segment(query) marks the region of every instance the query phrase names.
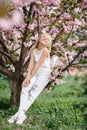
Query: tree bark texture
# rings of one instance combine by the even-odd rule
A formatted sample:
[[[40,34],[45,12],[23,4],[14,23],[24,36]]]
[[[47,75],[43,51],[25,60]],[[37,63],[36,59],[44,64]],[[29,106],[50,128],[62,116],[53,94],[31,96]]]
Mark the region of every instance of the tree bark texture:
[[[21,81],[13,80],[9,79],[10,86],[11,90],[11,94],[10,101],[11,106],[17,106],[18,107],[20,102],[20,98],[21,88],[21,84],[22,82]]]

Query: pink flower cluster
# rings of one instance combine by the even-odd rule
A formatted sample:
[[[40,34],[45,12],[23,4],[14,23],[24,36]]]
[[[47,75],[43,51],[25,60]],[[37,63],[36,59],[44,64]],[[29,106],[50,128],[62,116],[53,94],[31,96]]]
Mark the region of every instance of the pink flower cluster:
[[[22,7],[28,5],[32,2],[36,2],[36,0],[12,0],[13,3],[15,7]]]
[[[65,23],[63,23],[63,27],[65,32],[68,33],[72,30],[72,32],[78,31],[77,30],[81,27],[83,27],[87,24],[86,23],[84,20],[80,19],[80,20],[76,18],[75,19],[74,21],[68,21]]]
[[[87,0],[83,0],[82,3],[83,8],[87,8]]]
[[[0,18],[0,28],[4,30],[11,30],[15,24],[16,27],[17,26],[21,26],[21,25],[23,22],[23,15],[20,11],[16,10],[12,13],[12,15],[6,18]]]
[[[87,58],[87,52],[86,50],[83,54],[83,57]]]
[[[69,51],[65,52],[65,58],[68,63],[68,59],[70,63],[71,60],[73,60],[73,58],[76,54],[76,53],[73,49],[72,51]]]
[[[41,0],[42,3],[50,6],[59,6],[61,2],[60,0]]]
[[[29,25],[28,28],[33,31],[35,28],[36,26],[37,28],[37,24],[33,23]]]
[[[59,6],[61,1],[59,0],[53,0],[55,1],[51,0],[36,0],[38,1],[34,0],[12,0],[13,3],[15,7],[20,7],[18,6],[22,7],[28,5],[33,2],[37,3],[38,4],[44,4],[50,6]]]

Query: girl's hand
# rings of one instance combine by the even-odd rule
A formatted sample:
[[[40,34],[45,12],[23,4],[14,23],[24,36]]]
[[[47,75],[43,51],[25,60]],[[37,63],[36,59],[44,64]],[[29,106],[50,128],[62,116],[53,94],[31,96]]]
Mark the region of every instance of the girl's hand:
[[[30,78],[28,77],[26,77],[22,83],[22,87],[27,87],[30,83]]]

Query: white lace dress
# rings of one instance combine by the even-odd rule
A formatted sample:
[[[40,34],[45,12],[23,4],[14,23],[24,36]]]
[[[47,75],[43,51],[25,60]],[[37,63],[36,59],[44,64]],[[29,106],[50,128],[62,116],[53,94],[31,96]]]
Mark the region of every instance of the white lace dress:
[[[38,96],[48,83],[49,81],[50,76],[51,72],[50,65],[50,57],[47,57],[43,62],[38,70],[31,80],[30,84],[28,85],[30,86],[24,87],[22,88],[21,95],[20,104],[19,111],[21,110],[25,111],[29,110],[28,109],[32,104]],[[36,48],[35,50],[34,48],[34,53],[35,63],[37,63],[41,56],[43,50],[39,50]]]

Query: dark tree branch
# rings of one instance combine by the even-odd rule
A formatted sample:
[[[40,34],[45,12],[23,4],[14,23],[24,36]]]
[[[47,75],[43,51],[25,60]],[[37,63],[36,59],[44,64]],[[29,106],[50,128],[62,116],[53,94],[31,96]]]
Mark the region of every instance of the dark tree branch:
[[[20,65],[20,70],[22,73],[22,69],[23,65],[22,67],[23,61],[24,63],[26,49],[23,43],[26,41],[28,28],[29,24],[29,20],[26,22],[25,32],[24,30],[24,32],[21,46],[21,50],[19,59]],[[27,17],[28,19],[31,17],[33,5],[36,3],[31,3],[29,12],[28,13]]]
[[[9,59],[9,61],[11,61],[11,62],[13,65],[15,65],[12,57],[11,57],[9,49],[7,48],[7,46],[6,46],[2,36],[2,33],[0,32],[0,43],[2,48],[0,51],[1,54],[5,55]],[[2,51],[2,50],[4,50]],[[4,52],[3,52],[4,51]]]
[[[56,36],[53,41],[52,44],[55,44],[60,36],[60,35],[63,31],[64,30],[62,25],[57,29],[61,31],[56,35]],[[55,52],[51,52],[50,55],[51,56],[55,55],[56,53]]]
[[[0,58],[0,64],[2,67],[6,67],[2,58],[1,56]]]
[[[71,67],[74,61],[78,58],[80,54],[84,52],[87,48],[87,46],[84,46],[80,48],[79,47],[80,51],[78,53],[68,65],[62,69],[61,68],[61,72],[67,71],[66,70],[70,67]],[[47,84],[50,85],[56,80],[52,80]],[[54,78],[56,78],[60,77],[60,75],[58,75]]]
[[[23,67],[26,71],[26,67],[27,68],[29,63],[30,57],[29,57],[25,63],[24,63]],[[30,50],[31,49],[34,44],[33,44],[27,49]]]
[[[30,58],[30,56],[25,63],[24,66],[25,71],[26,70],[29,64]]]
[[[87,46],[82,46],[84,47],[81,47],[79,52],[78,53],[74,58],[66,67],[62,69],[62,72],[68,69],[79,56],[80,54],[84,52],[87,48]]]
[[[38,12],[37,15],[37,25],[38,37],[40,33],[40,16]]]
[[[56,36],[53,41],[53,44],[56,43],[60,35],[63,31],[64,30],[62,25],[57,29],[61,31],[56,35]]]
[[[1,55],[2,54],[10,60],[8,61],[12,61],[11,62],[15,67],[15,64],[13,60],[10,56],[10,55],[0,50]]]
[[[78,57],[82,52],[83,51],[79,51],[78,53],[70,63],[69,61],[69,63],[66,67],[62,69],[62,72],[68,69]]]
[[[13,79],[13,76],[12,72],[11,72],[4,68],[0,66],[0,73],[1,73],[11,79]]]
[[[72,25],[72,27],[69,34],[68,35],[66,39],[66,43],[67,43],[71,33],[72,33],[73,27]]]
[[[4,42],[0,37],[0,43],[3,48],[4,51],[8,53],[8,49],[4,43]]]

